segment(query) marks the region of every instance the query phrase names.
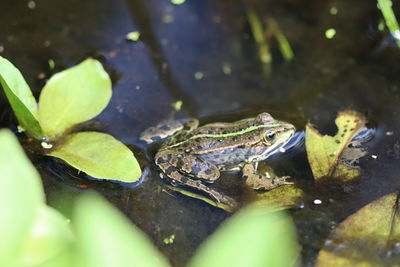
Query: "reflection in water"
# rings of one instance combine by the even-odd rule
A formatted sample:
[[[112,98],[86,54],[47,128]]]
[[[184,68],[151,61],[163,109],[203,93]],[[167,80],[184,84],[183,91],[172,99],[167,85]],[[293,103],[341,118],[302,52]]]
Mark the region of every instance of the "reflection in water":
[[[146,46],[150,51],[150,57],[158,72],[161,80],[174,98],[183,101],[183,106],[190,116],[197,116],[197,111],[196,102],[186,94],[177,81],[168,65],[166,57],[164,56],[158,40],[152,28],[152,24],[149,15],[145,2],[141,0],[130,0],[126,2],[130,9],[131,15],[141,35],[140,39],[146,44]]]

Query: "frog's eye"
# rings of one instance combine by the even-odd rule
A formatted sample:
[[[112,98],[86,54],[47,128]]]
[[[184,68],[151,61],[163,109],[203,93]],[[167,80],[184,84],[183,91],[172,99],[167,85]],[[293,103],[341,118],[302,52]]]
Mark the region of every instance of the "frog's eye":
[[[269,131],[265,133],[264,138],[263,137],[264,143],[266,143],[267,145],[271,145],[273,143],[276,136],[276,133],[273,131]]]
[[[266,134],[266,138],[269,140],[273,140],[274,139],[276,135],[275,132],[269,132]]]

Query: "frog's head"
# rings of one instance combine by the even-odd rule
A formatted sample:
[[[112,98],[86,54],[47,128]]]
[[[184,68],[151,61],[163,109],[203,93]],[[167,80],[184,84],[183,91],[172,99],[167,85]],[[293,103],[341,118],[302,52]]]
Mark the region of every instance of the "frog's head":
[[[282,121],[275,120],[269,113],[262,113],[257,116],[257,119],[262,126],[261,136],[261,140],[265,145],[269,147],[269,152],[275,151],[286,144],[291,138],[295,133],[296,129],[292,124]]]

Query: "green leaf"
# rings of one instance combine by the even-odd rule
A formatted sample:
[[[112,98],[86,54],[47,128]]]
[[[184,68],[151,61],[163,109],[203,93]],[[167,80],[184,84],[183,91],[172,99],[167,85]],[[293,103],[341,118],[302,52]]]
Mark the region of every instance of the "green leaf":
[[[135,266],[146,267],[151,267],[155,266],[159,267],[170,266],[164,257],[155,248],[146,235],[134,226],[119,212],[108,203],[98,196],[91,194],[84,195],[78,200],[73,219],[73,224],[75,229],[77,239],[76,248],[78,266],[93,267]]]
[[[30,89],[19,70],[11,63],[6,59],[0,56],[0,82],[3,88],[9,102],[17,118],[19,123],[27,132],[31,136],[40,139],[42,136],[41,128],[40,128],[37,117],[37,104],[35,99]]]
[[[69,250],[73,240],[72,232],[66,218],[62,216],[59,212],[47,206],[43,205],[36,214],[30,234],[24,243],[20,259],[21,266],[41,266],[48,261],[50,261],[62,254],[65,250]]]
[[[365,124],[366,122],[364,116],[354,111],[344,111],[339,113],[335,121],[338,128],[338,133],[334,136],[320,135],[318,131],[309,123],[306,127],[306,138],[305,142],[308,159],[315,179],[318,179],[327,176],[341,178],[344,180],[349,180],[359,176],[360,172],[359,168],[346,163],[346,161],[354,161],[363,156],[365,153],[361,148],[349,148],[348,146],[356,134],[365,129]]]
[[[61,252],[54,257],[41,264],[40,263],[40,267],[69,267],[74,266],[73,263],[74,258],[75,260],[75,254],[74,256],[72,246],[71,248],[62,250]]]
[[[21,246],[29,234],[34,219],[38,210],[44,202],[44,194],[39,175],[25,155],[17,140],[9,130],[0,130],[0,227],[1,231],[0,254],[0,266],[11,266],[7,264],[15,260],[19,255]]]
[[[140,178],[141,172],[140,167],[132,152],[123,144],[111,136],[107,134],[96,132],[79,132],[68,136],[66,142],[61,145],[57,148],[49,153],[48,155],[62,159],[75,168],[81,170],[95,178],[101,179],[114,180],[125,182],[132,182]]]
[[[87,59],[78,65],[53,75],[42,90],[39,101],[39,121],[46,136],[55,137],[63,134],[66,130],[74,125],[91,119],[100,113],[107,105],[111,97],[111,81],[108,75],[103,68],[99,61],[92,59]]]
[[[199,249],[188,265],[190,267],[218,267],[222,266],[237,267],[247,266],[258,267],[270,266],[268,267],[295,266],[298,250],[294,228],[289,218],[281,212],[267,212],[263,207],[255,206],[251,206],[236,214],[225,222]]]
[[[398,33],[400,29],[399,25],[396,18],[395,14],[392,8],[392,1],[390,0],[377,0],[378,6],[377,4],[378,7],[381,11],[387,26],[393,38],[396,42],[398,47],[400,47],[400,41],[398,37]]]
[[[320,251],[316,261],[316,266],[344,266],[398,266],[398,245],[400,241],[400,220],[398,216],[398,197],[396,192],[385,196],[365,206],[343,221],[329,237],[325,247]]]

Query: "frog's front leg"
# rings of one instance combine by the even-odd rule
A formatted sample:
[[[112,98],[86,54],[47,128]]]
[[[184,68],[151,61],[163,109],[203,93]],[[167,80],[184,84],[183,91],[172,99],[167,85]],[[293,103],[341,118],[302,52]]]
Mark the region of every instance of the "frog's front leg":
[[[254,162],[246,164],[245,164],[242,170],[244,180],[248,186],[254,189],[270,190],[281,185],[290,184],[294,184],[291,182],[287,182],[286,179],[290,178],[290,176],[276,177],[276,175],[272,173],[268,172],[267,172],[263,175],[258,174],[257,172],[258,162]]]
[[[237,205],[236,201],[225,195],[205,185],[201,180],[208,182],[214,182],[220,175],[218,168],[214,165],[195,156],[186,154],[178,154],[174,151],[170,150],[166,150],[156,153],[156,164],[162,171],[164,175],[172,181],[201,191],[212,197],[212,198],[218,202],[226,204],[232,207],[236,207]]]

